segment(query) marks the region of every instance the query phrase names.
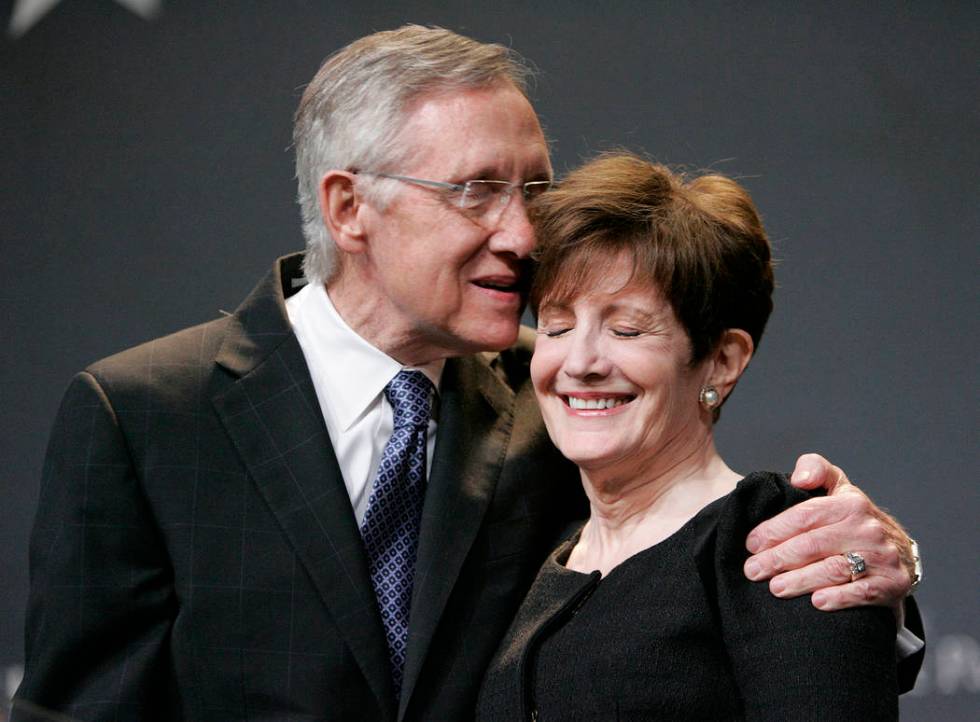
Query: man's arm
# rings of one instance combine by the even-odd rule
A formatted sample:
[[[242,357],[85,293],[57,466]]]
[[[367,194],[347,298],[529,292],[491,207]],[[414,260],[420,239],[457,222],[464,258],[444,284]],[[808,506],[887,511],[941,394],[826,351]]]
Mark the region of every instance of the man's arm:
[[[798,459],[791,480],[794,486],[805,489],[826,489],[827,496],[810,499],[784,511],[754,528],[747,537],[746,548],[754,554],[745,563],[745,576],[754,581],[769,579],[769,589],[776,597],[787,598],[810,594],[814,607],[827,611],[867,605],[888,606],[893,610],[900,628],[906,626],[917,637],[924,639],[924,632],[913,600],[909,599],[915,564],[909,537],[898,522],[880,509],[859,489],[850,482],[844,472],[817,454],[805,454]],[[923,657],[924,647],[899,660],[900,692],[912,689]],[[846,552],[856,552],[865,559],[867,572],[852,581],[849,562],[842,556]]]
[[[53,710],[77,719],[178,719],[171,661],[166,651],[176,605],[172,572],[141,488],[139,474],[108,397],[92,374],[78,374],[65,395],[49,443],[30,552],[31,588],[27,620],[25,677],[13,701],[12,721],[48,719]]]

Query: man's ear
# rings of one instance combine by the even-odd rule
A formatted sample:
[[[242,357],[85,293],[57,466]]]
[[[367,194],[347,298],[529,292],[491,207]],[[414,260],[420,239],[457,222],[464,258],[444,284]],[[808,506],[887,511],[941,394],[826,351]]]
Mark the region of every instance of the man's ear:
[[[330,170],[321,179],[318,189],[318,196],[324,224],[339,250],[348,253],[359,253],[363,251],[366,241],[362,215],[364,208],[364,201],[356,186],[356,176],[348,171]]]
[[[718,391],[722,399],[727,398],[750,361],[754,351],[754,344],[750,335],[742,329],[728,329],[723,332],[720,342],[711,357],[711,369],[705,383],[714,386]]]

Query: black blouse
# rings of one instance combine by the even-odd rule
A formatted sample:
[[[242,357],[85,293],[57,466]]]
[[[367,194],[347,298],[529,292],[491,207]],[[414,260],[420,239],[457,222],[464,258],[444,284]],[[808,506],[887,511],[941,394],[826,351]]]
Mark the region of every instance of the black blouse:
[[[819,720],[896,720],[895,618],[887,608],[865,608],[829,613],[814,609],[807,595],[790,601],[772,597],[765,582],[752,583],[743,576],[746,535],[756,524],[807,497],[780,475],[760,471],[744,478],[732,493],[709,504],[672,536],[622,562],[607,575],[574,573],[563,566],[579,534],[563,544],[546,560],[485,677],[476,716],[483,720]]]

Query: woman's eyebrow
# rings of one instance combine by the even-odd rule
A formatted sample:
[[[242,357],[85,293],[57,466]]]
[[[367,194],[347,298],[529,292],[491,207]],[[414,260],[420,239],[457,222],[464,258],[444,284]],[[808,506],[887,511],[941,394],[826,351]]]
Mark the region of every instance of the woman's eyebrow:
[[[538,306],[538,314],[539,316],[545,313],[567,312],[571,310],[571,304],[564,301],[549,301]]]
[[[629,314],[642,321],[648,323],[658,323],[663,321],[666,314],[664,309],[649,310],[632,303],[613,303],[608,310],[608,314],[613,314],[622,313]]]

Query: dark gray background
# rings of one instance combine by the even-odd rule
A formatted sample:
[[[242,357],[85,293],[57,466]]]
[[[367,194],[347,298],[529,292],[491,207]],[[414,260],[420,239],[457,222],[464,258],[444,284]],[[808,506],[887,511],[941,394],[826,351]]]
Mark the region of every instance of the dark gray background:
[[[0,241],[2,245],[2,378],[0,412],[3,512],[0,528],[0,693],[22,662],[22,628],[27,589],[27,542],[47,433],[69,376],[97,358],[233,309],[276,256],[301,247],[290,149],[291,117],[301,91],[326,54],[361,35],[409,22],[436,24],[518,49],[541,68],[534,96],[561,172],[601,149],[620,146],[646,151],[658,160],[738,175],[755,195],[780,259],[775,312],[760,352],[727,409],[718,432],[722,452],[737,469],[790,468],[798,451],[820,450],[906,523],[922,543],[928,572],[918,599],[927,616],[930,651],[916,694],[901,701],[905,720],[974,720],[980,691],[980,626],[977,621],[978,475],[977,316],[980,20],[976,3],[793,3],[489,2],[469,4],[391,1],[223,3],[165,0],[155,20],[143,20],[110,0],[63,0],[24,36],[0,39]],[[0,6],[4,26],[13,5]]]

